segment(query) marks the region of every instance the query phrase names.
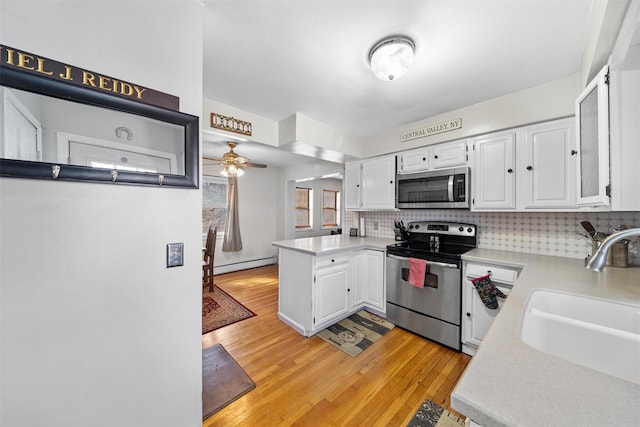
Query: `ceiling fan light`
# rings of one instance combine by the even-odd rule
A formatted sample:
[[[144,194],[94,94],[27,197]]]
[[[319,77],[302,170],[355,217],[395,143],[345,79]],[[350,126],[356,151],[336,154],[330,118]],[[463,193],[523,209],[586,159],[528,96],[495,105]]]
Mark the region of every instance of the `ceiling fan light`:
[[[405,36],[392,36],[384,39],[374,45],[369,54],[369,62],[373,72],[379,80],[388,81],[395,80],[401,77],[407,72],[413,61],[415,46],[414,42],[409,38]]]

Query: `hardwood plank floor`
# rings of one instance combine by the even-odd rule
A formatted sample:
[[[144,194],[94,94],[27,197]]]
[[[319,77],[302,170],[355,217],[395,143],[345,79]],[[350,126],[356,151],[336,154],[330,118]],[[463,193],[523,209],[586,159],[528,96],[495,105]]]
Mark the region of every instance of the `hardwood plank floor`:
[[[204,426],[405,426],[423,401],[428,398],[450,410],[450,395],[471,357],[441,346],[397,327],[358,356],[352,358],[318,337],[304,338],[277,318],[278,296],[278,265],[274,265],[215,276],[215,283],[258,315],[257,316],[203,335],[202,340],[203,349],[220,342],[256,383],[255,389],[204,421]]]

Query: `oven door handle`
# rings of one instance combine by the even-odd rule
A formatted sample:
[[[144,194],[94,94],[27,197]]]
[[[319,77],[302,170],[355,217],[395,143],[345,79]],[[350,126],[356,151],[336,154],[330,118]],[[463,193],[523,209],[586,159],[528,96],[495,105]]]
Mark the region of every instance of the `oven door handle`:
[[[455,264],[446,263],[431,261],[427,261],[427,264],[441,267],[448,268],[459,269],[459,267]],[[402,257],[390,254],[387,254],[388,257],[391,258],[404,261],[408,261],[409,257]]]

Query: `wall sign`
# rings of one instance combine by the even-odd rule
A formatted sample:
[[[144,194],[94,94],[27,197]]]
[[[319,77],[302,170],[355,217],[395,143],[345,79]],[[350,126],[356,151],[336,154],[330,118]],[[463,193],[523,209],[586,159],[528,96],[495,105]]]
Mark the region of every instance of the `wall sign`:
[[[101,92],[105,92],[135,101],[179,111],[179,98],[171,95],[91,71],[79,68],[0,44],[0,67],[12,68],[75,85]]]
[[[237,133],[244,135],[251,136],[252,134],[252,126],[251,122],[244,121],[238,120],[233,117],[226,116],[215,113],[211,113],[210,118],[210,126],[214,128]]]
[[[401,142],[409,141],[415,139],[429,136],[462,128],[462,118],[456,119],[419,129],[403,133],[401,133],[400,138]]]

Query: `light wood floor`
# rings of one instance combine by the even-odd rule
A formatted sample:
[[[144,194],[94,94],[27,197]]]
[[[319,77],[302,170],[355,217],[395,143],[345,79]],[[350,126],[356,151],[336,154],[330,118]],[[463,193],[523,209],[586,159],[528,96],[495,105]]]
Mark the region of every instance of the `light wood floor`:
[[[277,319],[278,291],[277,265],[215,276],[215,283],[257,314],[257,316],[203,335],[202,341],[203,349],[220,342],[256,383],[256,388],[206,420],[204,426],[405,426],[424,399],[430,399],[450,410],[450,394],[471,357],[438,345],[397,327],[356,357],[352,358],[318,337],[305,338]]]

